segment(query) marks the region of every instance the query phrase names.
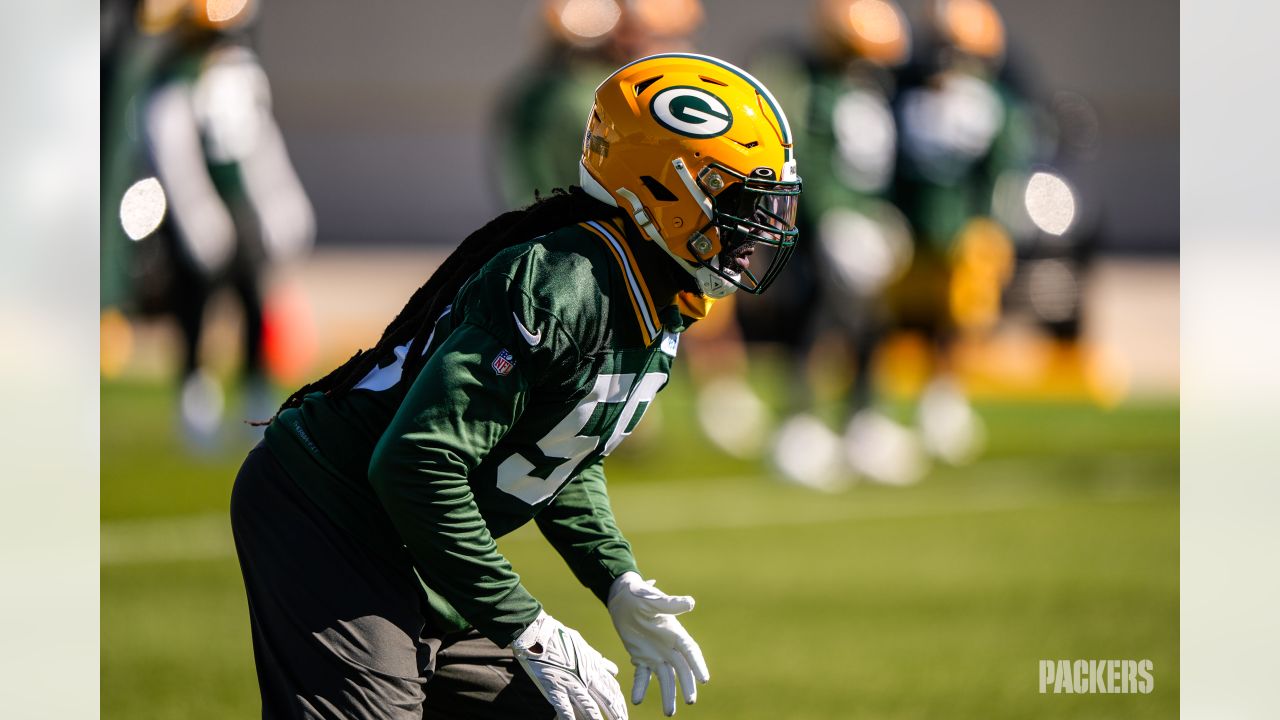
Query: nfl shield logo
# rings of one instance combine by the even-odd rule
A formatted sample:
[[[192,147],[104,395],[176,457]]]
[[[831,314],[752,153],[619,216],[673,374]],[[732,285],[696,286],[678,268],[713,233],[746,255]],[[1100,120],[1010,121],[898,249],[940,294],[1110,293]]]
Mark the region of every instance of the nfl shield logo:
[[[507,376],[516,364],[509,350],[503,349],[496,355],[491,364],[491,366],[495,373],[500,376]]]

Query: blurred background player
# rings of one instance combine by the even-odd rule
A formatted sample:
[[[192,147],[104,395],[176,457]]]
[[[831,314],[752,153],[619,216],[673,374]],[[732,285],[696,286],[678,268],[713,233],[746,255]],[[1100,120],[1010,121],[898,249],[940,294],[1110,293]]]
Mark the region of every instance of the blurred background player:
[[[123,46],[111,90],[111,138],[104,145],[104,212],[118,208],[119,223],[103,222],[104,257],[110,257],[116,277],[105,294],[104,328],[120,318],[116,305],[144,313],[173,314],[182,335],[180,415],[185,435],[194,448],[209,448],[217,440],[225,400],[219,380],[202,365],[200,347],[209,301],[218,289],[229,288],[243,310],[242,369],[246,417],[269,416],[274,404],[264,370],[264,275],[269,264],[297,257],[310,248],[314,235],[314,212],[289,160],[281,134],[272,115],[269,84],[247,37],[258,8],[253,0],[226,2],[147,0],[136,6],[137,31]]]
[[[504,209],[524,207],[534,201],[536,194],[543,195],[578,182],[577,156],[583,145],[583,108],[590,107],[595,89],[618,65],[659,52],[682,52],[691,50],[690,37],[703,21],[703,11],[699,0],[544,0],[540,14],[545,38],[539,57],[511,82],[509,91],[499,95],[506,100],[495,111],[497,190]]]
[[[901,7],[887,0],[819,0],[814,7],[816,42],[762,55],[754,65],[795,116],[809,178],[809,200],[801,210],[802,244],[786,281],[767,298],[742,298],[739,315],[748,340],[782,343],[791,366],[788,414],[771,442],[772,463],[785,480],[824,490],[839,489],[856,477],[900,486],[920,479],[928,469],[927,454],[953,465],[971,460],[982,448],[984,429],[953,374],[952,352],[958,338],[984,336],[1001,317],[1002,291],[1013,273],[1015,256],[1012,233],[1033,239],[1019,193],[1017,207],[1000,214],[996,206],[997,184],[1025,190],[1037,143],[1029,105],[1010,79],[1003,22],[987,0],[938,0],[928,5],[917,34],[913,34]],[[890,334],[923,335],[926,380],[920,393],[914,428],[897,423],[876,401],[876,364]],[[817,371],[830,357],[851,359],[852,378],[842,410],[846,419],[842,434],[834,433],[818,413]]]
[[[1113,405],[1125,392],[1125,370],[1108,349],[1086,337],[1085,294],[1103,237],[1102,217],[1105,199],[1088,180],[1099,154],[1100,121],[1091,101],[1077,93],[1059,90],[1050,94],[1041,92],[1042,84],[1034,81],[1027,64],[1008,61],[1016,47],[1011,42],[1000,80],[1032,110],[1034,133],[1033,166],[1006,171],[996,182],[993,213],[1009,231],[1016,247],[1016,266],[1005,293],[1003,308],[1006,324],[1026,319],[1034,333],[1022,354],[1039,362],[1038,391],[1047,396],[1082,395],[1103,406]]]
[[[852,474],[881,482],[900,484],[916,480],[924,470],[919,445],[913,434],[874,408],[872,382],[873,354],[887,325],[884,291],[904,272],[911,259],[911,240],[905,221],[889,201],[894,179],[898,134],[892,108],[896,92],[896,70],[911,57],[911,34],[902,8],[888,0],[819,0],[813,7],[814,41],[762,56],[757,64],[775,86],[785,87],[781,101],[796,117],[804,163],[813,168],[810,200],[801,210],[802,233],[809,241],[798,250],[800,268],[789,277],[788,293],[777,298],[744,298],[741,316],[749,338],[775,340],[789,348],[795,386],[788,412],[772,443],[773,465],[787,480],[822,489],[838,489]],[[853,378],[846,409],[847,427],[841,439],[816,415],[817,392],[811,379],[815,349],[822,337],[831,337],[852,360]]]
[[[983,428],[952,372],[950,353],[958,335],[988,332],[1000,317],[1002,289],[1012,273],[1014,254],[1008,229],[994,219],[993,201],[997,180],[1008,171],[1026,171],[1033,149],[1031,119],[1024,104],[1000,78],[1006,47],[1004,25],[996,9],[987,0],[937,0],[929,6],[918,52],[902,74],[895,110],[900,135],[893,198],[910,225],[914,242],[913,260],[905,276],[888,291],[895,325],[923,333],[930,355],[929,379],[919,399],[917,420],[926,449],[937,458],[952,464],[970,461],[983,447]]]

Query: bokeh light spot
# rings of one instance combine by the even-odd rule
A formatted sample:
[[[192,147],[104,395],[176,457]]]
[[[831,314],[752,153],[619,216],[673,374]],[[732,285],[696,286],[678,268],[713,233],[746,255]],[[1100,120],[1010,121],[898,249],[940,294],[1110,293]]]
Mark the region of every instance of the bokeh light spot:
[[[1028,181],[1024,197],[1028,214],[1037,227],[1052,235],[1061,235],[1067,231],[1074,220],[1076,209],[1075,198],[1069,186],[1059,176],[1045,172],[1036,172]]]
[[[1042,259],[1032,262],[1027,272],[1028,294],[1031,307],[1042,320],[1049,322],[1065,322],[1071,318],[1079,302],[1079,289],[1077,281],[1071,270],[1061,259]]]
[[[567,31],[579,37],[587,39],[600,37],[610,32],[617,24],[621,16],[621,8],[611,0],[568,0],[561,12],[561,23]]]
[[[133,184],[125,193],[122,199],[120,209],[120,219],[124,230],[130,239],[137,241],[149,236],[162,223],[167,207],[167,200],[163,189],[156,178],[150,177]]]

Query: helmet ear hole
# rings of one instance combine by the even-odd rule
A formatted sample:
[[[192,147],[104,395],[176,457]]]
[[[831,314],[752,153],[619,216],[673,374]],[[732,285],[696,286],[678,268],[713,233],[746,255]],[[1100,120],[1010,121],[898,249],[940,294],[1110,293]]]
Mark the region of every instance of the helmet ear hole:
[[[644,80],[637,83],[633,86],[634,95],[638,97],[646,89],[654,83],[661,79],[664,75],[659,75]]]
[[[649,175],[645,175],[640,178],[642,182],[652,195],[656,201],[665,202],[672,202],[678,200],[677,196],[655,178]]]

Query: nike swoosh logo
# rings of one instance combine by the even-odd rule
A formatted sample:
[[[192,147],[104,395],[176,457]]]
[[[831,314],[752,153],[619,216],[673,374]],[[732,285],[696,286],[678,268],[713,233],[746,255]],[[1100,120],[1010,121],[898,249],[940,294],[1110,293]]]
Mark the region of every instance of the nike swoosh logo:
[[[513,312],[513,317],[516,323],[518,331],[527,343],[531,346],[537,346],[543,337],[540,329],[536,334],[529,331],[524,325],[516,313]]]

